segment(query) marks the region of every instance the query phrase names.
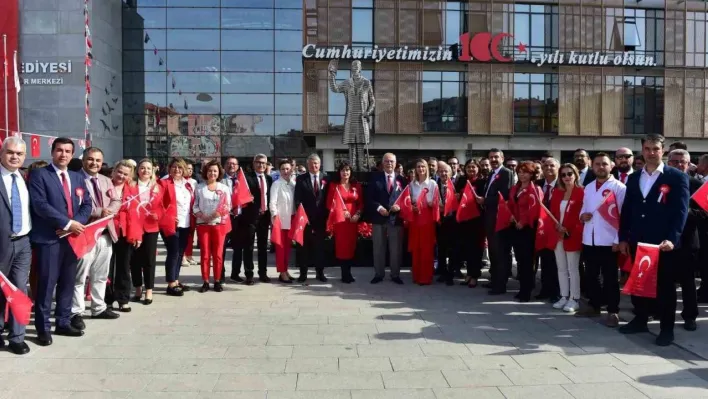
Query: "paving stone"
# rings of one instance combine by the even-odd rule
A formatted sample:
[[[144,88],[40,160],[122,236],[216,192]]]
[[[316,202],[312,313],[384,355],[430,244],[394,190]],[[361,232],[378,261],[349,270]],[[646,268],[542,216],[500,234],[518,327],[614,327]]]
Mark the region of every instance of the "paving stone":
[[[516,368],[521,368],[521,366],[514,360],[512,356],[494,355],[481,356],[470,355],[460,356],[469,369],[493,369]]]
[[[590,383],[615,382],[630,381],[629,377],[623,373],[619,372],[617,368],[604,366],[595,366],[593,367],[585,367],[563,368],[559,370],[574,383]]]
[[[391,398],[402,399],[437,399],[432,389],[386,389],[384,390],[352,390],[351,393],[352,399],[387,399]]]
[[[575,399],[603,399],[612,398],[635,399],[644,399],[648,397],[627,382],[599,382],[601,383],[581,384],[569,384],[563,385],[564,389],[572,394]]]
[[[310,372],[314,373],[321,372],[338,372],[338,358],[330,358],[316,357],[314,358],[297,358],[287,359],[287,363],[285,371],[288,373],[293,373]]]
[[[430,388],[449,387],[449,384],[448,384],[440,371],[402,371],[398,372],[382,372],[381,374],[383,378],[385,389],[391,389],[420,388]]]
[[[479,399],[504,399],[504,395],[495,387],[483,387],[479,388],[438,388],[433,390],[437,399],[468,399],[472,398]]]
[[[442,372],[450,387],[492,387],[497,386],[512,385],[512,381],[500,370],[485,370],[484,369],[469,371],[445,370]]]
[[[572,382],[559,371],[554,369],[505,369],[501,371],[512,381],[514,385],[555,385],[568,383]]]
[[[293,358],[308,358],[319,357],[330,358],[353,357],[357,357],[357,351],[356,346],[352,345],[300,345],[294,347]]]
[[[393,371],[391,363],[389,359],[384,357],[382,358],[368,357],[370,358],[339,358],[339,371],[343,372],[354,371],[352,372],[379,371]]]
[[[382,378],[380,373],[368,372],[341,372],[339,373],[299,373],[297,380],[297,390],[316,390],[347,389],[383,389],[384,387]]]
[[[425,356],[425,355],[418,344],[398,343],[393,343],[388,344],[357,345],[358,357],[404,357]]]
[[[295,390],[297,381],[297,374],[220,374],[217,384],[213,387],[213,391],[245,391],[252,390],[256,391],[269,390]],[[213,380],[215,376],[210,376]]]
[[[507,399],[574,399],[572,395],[567,391],[563,389],[561,385],[546,385],[542,386],[509,386],[499,387],[499,389]]]

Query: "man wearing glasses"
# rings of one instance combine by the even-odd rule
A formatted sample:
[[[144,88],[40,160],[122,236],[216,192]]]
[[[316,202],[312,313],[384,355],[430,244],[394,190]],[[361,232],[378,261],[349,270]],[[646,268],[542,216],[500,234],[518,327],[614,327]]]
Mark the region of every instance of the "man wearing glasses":
[[[254,157],[253,164],[253,172],[244,174],[254,201],[242,207],[242,218],[248,227],[247,236],[243,246],[243,260],[246,278],[245,285],[254,285],[254,266],[253,257],[254,237],[258,248],[258,273],[260,282],[267,283],[271,281],[267,275],[268,237],[268,230],[270,226],[270,213],[268,209],[270,190],[273,181],[271,176],[266,173],[267,157],[263,154],[259,154]]]
[[[617,150],[615,154],[615,161],[616,167],[612,172],[613,176],[624,184],[626,184],[628,178],[633,172],[633,167],[634,159],[632,151],[629,148],[623,147]]]

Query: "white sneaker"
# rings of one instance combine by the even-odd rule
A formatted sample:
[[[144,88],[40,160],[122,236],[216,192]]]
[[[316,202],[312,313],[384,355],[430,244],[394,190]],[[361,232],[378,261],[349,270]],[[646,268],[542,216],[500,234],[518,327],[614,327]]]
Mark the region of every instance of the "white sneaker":
[[[553,308],[558,309],[563,309],[566,304],[567,302],[568,304],[568,299],[564,297],[561,297],[561,299],[557,301],[557,302],[553,304]]]
[[[579,307],[579,305],[577,301],[572,299],[568,301],[567,302],[563,308],[563,311],[571,313],[576,311]]]
[[[191,266],[191,264],[185,257],[182,262],[182,267],[187,267]]]

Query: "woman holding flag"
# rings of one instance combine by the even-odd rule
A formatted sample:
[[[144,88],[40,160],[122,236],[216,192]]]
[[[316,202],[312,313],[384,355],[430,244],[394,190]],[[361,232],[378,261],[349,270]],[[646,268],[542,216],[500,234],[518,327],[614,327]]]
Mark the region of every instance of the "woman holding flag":
[[[205,182],[198,186],[195,192],[193,208],[196,224],[197,237],[199,241],[201,269],[203,283],[198,292],[203,293],[209,290],[209,282],[210,260],[214,270],[214,292],[222,292],[223,288],[219,280],[222,274],[224,237],[231,230],[229,214],[231,207],[231,197],[229,187],[220,182],[225,172],[218,160],[211,160],[202,170],[202,177]]]
[[[542,190],[533,183],[539,178],[540,173],[533,161],[520,162],[516,170],[519,180],[511,189],[508,202],[509,207],[515,222],[515,230],[512,230],[512,244],[517,264],[517,277],[520,283],[520,290],[516,297],[521,302],[529,302],[535,284],[534,257],[536,230],[536,224],[539,217],[540,208],[543,198]]]
[[[580,292],[580,283],[579,264],[582,246],[583,224],[579,217],[583,204],[584,190],[579,184],[579,172],[575,165],[568,163],[560,167],[559,179],[551,197],[550,210],[553,217],[558,223],[556,227],[560,238],[554,251],[557,265],[561,299],[552,306],[556,309],[562,309],[566,312],[574,312],[579,308]]]
[[[289,235],[293,217],[295,212],[294,201],[295,180],[292,175],[293,171],[293,162],[288,159],[280,161],[278,166],[280,174],[280,178],[272,183],[271,188],[269,206],[273,226],[271,234],[273,243],[275,247],[276,267],[279,274],[278,280],[282,283],[290,284],[294,281],[288,272],[288,264],[291,251],[291,247]]]
[[[415,179],[410,185],[410,198],[413,210],[413,218],[409,226],[409,232],[408,249],[412,256],[412,269],[413,281],[419,285],[427,285],[432,284],[434,268],[434,247],[436,240],[436,224],[439,219],[438,201],[439,197],[437,187],[437,183],[429,178],[429,170],[428,163],[423,159],[417,159],[415,170]]]
[[[112,171],[113,192],[108,195],[112,198],[121,198],[121,206],[113,221],[118,240],[113,244],[113,253],[115,268],[114,273],[111,273],[111,283],[113,291],[113,298],[105,300],[109,305],[113,299],[118,302],[120,312],[131,312],[129,304],[132,285],[130,269],[131,260],[134,250],[141,246],[143,227],[137,216],[137,209],[139,204],[138,195],[139,190],[132,180],[134,170],[131,164],[125,159],[116,163]]]
[[[131,270],[132,282],[136,292],[130,301],[141,302],[144,284],[145,288],[143,304],[148,305],[152,304],[155,275],[157,246],[157,241],[159,229],[158,223],[163,211],[161,204],[163,192],[157,184],[152,163],[149,159],[143,159],[138,164],[137,182],[139,201],[137,215],[142,222],[142,245],[134,251],[131,261]]]
[[[486,179],[480,175],[479,163],[473,159],[468,159],[464,166],[465,174],[457,179],[455,189],[460,198],[458,211],[456,217],[459,227],[459,235],[465,239],[458,241],[459,248],[457,252],[461,255],[460,262],[466,262],[467,268],[467,279],[463,284],[474,289],[477,285],[477,281],[481,274],[485,236],[484,225],[479,206],[476,201],[476,197],[484,193]]]
[[[334,178],[328,192],[327,205],[329,212],[327,227],[333,234],[335,242],[335,259],[341,266],[342,282],[349,284],[356,281],[351,274],[351,268],[355,255],[357,239],[357,225],[363,210],[363,198],[362,187],[352,176],[351,165],[345,160],[339,165],[337,174]]]

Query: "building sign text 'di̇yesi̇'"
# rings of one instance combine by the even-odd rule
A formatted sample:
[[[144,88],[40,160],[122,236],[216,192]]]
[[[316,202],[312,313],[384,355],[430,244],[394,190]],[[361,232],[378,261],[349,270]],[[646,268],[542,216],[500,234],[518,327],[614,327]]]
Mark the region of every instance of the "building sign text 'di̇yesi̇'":
[[[609,54],[598,52],[580,52],[572,51],[562,53],[558,50],[550,53],[538,53],[530,54],[525,44],[521,43],[510,46],[509,42],[513,39],[513,35],[506,33],[493,34],[489,32],[482,32],[472,35],[465,33],[460,36],[460,43],[458,49],[446,49],[441,46],[435,48],[428,47],[416,48],[407,46],[399,47],[360,46],[352,47],[347,45],[341,46],[319,46],[315,44],[306,44],[301,51],[304,59],[318,59],[371,60],[377,63],[384,61],[422,61],[427,62],[450,61],[455,60],[465,62],[487,62],[491,61],[502,62],[528,62],[538,66],[547,65],[620,66],[635,66],[646,67],[657,66],[654,57],[638,54],[632,51],[616,52]],[[503,43],[508,52],[512,46],[516,54],[512,57],[503,55],[501,49]]]
[[[20,73],[22,76],[22,85],[62,85],[64,82],[64,78],[56,75],[72,74],[72,63],[71,59],[66,61],[58,62],[42,62],[38,61],[32,62],[22,62],[20,68]]]

